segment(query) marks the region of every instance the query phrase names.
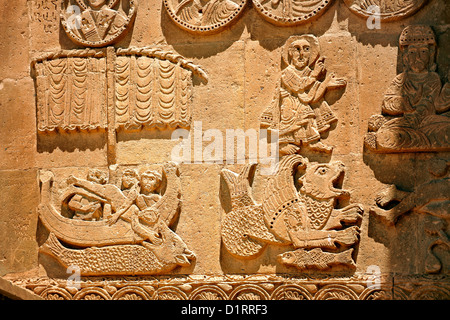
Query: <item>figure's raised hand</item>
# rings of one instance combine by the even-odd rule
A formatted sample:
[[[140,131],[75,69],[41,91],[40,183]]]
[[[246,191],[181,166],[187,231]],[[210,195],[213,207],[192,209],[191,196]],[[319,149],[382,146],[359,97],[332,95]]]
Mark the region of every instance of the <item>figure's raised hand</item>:
[[[320,75],[326,71],[324,63],[325,57],[320,57],[316,62],[313,70],[311,74],[311,76],[312,76],[316,78],[320,76]]]
[[[74,184],[78,182],[78,178],[72,175],[70,175],[66,180],[67,184],[72,185],[70,184]]]
[[[346,86],[347,83],[345,79],[343,78],[337,78],[333,73],[326,77],[327,88],[331,89],[336,88],[338,88]]]

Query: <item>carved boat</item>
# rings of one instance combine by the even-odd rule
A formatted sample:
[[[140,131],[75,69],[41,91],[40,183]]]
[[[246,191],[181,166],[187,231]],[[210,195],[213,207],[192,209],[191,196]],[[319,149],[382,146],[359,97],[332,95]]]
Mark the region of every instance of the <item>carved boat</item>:
[[[112,225],[108,225],[106,221],[85,221],[72,219],[62,216],[51,202],[51,182],[53,175],[50,171],[45,174],[41,174],[42,187],[41,192],[41,202],[38,208],[39,217],[46,228],[56,236],[60,240],[68,244],[79,247],[102,246],[125,244],[133,244],[142,239],[131,229],[131,225],[126,220],[120,219]],[[163,169],[163,173],[166,177],[167,181],[167,187],[164,194],[159,201],[152,206],[159,214],[159,219],[169,226],[173,221],[178,211],[180,201],[180,186],[178,166],[174,163],[167,163]]]

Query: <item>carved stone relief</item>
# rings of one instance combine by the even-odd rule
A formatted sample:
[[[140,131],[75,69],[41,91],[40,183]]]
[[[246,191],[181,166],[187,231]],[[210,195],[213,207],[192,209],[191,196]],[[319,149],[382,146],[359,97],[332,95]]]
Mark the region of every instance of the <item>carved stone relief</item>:
[[[35,60],[34,64],[36,73],[37,109],[37,126],[39,132],[62,130],[66,131],[102,129],[107,127],[106,114],[107,103],[106,98],[106,55],[104,51],[84,50],[79,50],[70,52],[60,52],[53,54],[47,54]]]
[[[311,1],[291,0],[252,0],[254,6],[264,19],[274,24],[284,26],[291,26],[308,22],[318,17],[332,4],[333,0],[315,0]]]
[[[321,142],[321,134],[330,130],[331,126],[337,119],[324,97],[327,90],[345,88],[346,84],[345,79],[336,77],[333,73],[328,72],[325,66],[325,57],[320,55],[320,48],[318,39],[312,35],[303,35],[301,36],[293,36],[289,38],[283,48],[282,57],[286,66],[283,70],[272,101],[261,116],[261,127],[270,130],[279,130],[280,155],[293,154],[299,151],[302,146],[306,145],[313,150],[328,153],[332,151],[332,147],[326,145]]]
[[[60,5],[59,0],[35,0],[32,9],[32,21],[35,21],[41,25],[45,33],[50,33],[54,32],[58,30],[59,17],[59,9]]]
[[[171,18],[178,26],[187,31],[196,33],[207,34],[217,32],[232,23],[242,12],[248,0],[210,0],[206,1],[194,0],[163,0],[164,6]]]
[[[171,228],[180,211],[181,195],[178,166],[172,162],[163,165],[162,172],[147,169],[140,173],[135,169],[128,168],[123,170],[120,182],[108,181],[106,172],[90,169],[86,179],[72,176],[63,181],[56,182],[54,174],[49,170],[40,173],[41,189],[41,202],[38,209],[40,219],[49,232],[49,236],[40,248],[40,252],[54,257],[63,267],[78,266],[81,275],[89,276],[96,275],[149,275],[169,272],[178,266],[189,266],[195,257],[180,237]],[[62,187],[57,191],[57,185]]]
[[[207,80],[207,75],[202,69],[180,56],[154,48],[130,48],[126,49],[118,49],[115,72],[116,76],[115,90],[116,104],[116,128],[139,128],[143,126],[162,128],[189,127],[191,122],[192,72]]]
[[[440,77],[436,72],[435,57],[437,46],[433,30],[428,26],[417,25],[406,27],[401,34],[399,42],[404,67],[404,71],[395,77],[391,83],[385,95],[382,106],[382,115],[375,115],[371,117],[367,134],[365,138],[365,146],[373,151],[386,153],[397,152],[414,152],[449,151],[450,122],[449,83],[442,87]]]
[[[383,21],[390,21],[404,18],[409,16],[413,14],[423,6],[426,0],[408,0],[404,1],[382,0],[344,0],[344,2],[352,12],[364,18],[372,17],[375,15]]]
[[[337,279],[328,279],[285,277],[278,275],[268,275],[246,276],[230,275],[225,277],[211,276],[198,279],[194,277],[180,278],[170,278],[150,280],[144,279],[118,279],[114,280],[94,279],[87,281],[81,281],[80,288],[69,287],[65,281],[56,279],[33,279],[16,281],[17,285],[28,289],[45,299],[52,300],[243,300],[248,299],[259,300],[263,299],[278,300],[406,300],[410,299],[419,300],[445,300],[449,298],[450,288],[448,284],[448,276],[434,277],[415,277],[399,279],[398,285],[392,287],[393,280],[383,274],[379,288],[367,288],[367,281],[371,280],[368,276]]]
[[[107,52],[103,49],[92,49],[64,51],[42,55],[33,61],[36,75],[38,132],[44,132],[62,130],[66,131],[103,129],[110,127],[120,129],[136,129],[144,126],[161,128],[189,127],[191,119],[191,107],[192,75],[194,73],[207,80],[207,75],[202,69],[177,54],[157,48],[131,48],[127,49],[117,49],[117,53],[111,54],[109,60],[113,68],[112,75],[108,76],[106,60]],[[107,106],[115,110],[112,115],[115,125],[110,123],[113,119],[108,119]],[[112,78],[108,83],[108,77]]]
[[[136,13],[137,5],[137,0],[62,0],[61,11],[61,23],[66,33],[72,41],[83,46],[94,47],[100,47],[108,45],[117,41],[124,35],[133,22]]]
[[[411,212],[432,216],[425,225],[423,232],[429,235],[431,239],[427,246],[427,251],[425,265],[425,271],[428,273],[437,273],[441,272],[445,264],[440,259],[434,252],[435,247],[439,247],[447,258],[447,261],[450,256],[450,238],[449,240],[450,204],[449,194],[450,186],[450,179],[449,174],[450,162],[442,160],[440,170],[433,172],[434,179],[419,185],[411,192],[400,190],[393,184],[384,190],[377,196],[376,201],[377,205],[370,208],[370,213],[378,218],[389,227],[395,226],[401,217]]]
[[[336,208],[338,199],[349,198],[349,192],[339,188],[336,184],[345,172],[345,167],[341,162],[323,163],[311,163],[305,158],[299,155],[289,155],[281,159],[274,174],[266,185],[262,204],[255,203],[248,192],[249,184],[249,175],[253,165],[245,166],[239,175],[226,169],[221,171],[230,191],[232,210],[226,216],[222,225],[222,240],[227,251],[238,258],[252,258],[259,254],[267,244],[290,245],[296,249],[279,255],[280,263],[302,269],[329,269],[334,265],[344,265],[354,269],[353,248],[359,241],[359,222],[364,209],[358,204],[353,204],[340,208]],[[299,170],[300,176],[296,184],[294,179]]]

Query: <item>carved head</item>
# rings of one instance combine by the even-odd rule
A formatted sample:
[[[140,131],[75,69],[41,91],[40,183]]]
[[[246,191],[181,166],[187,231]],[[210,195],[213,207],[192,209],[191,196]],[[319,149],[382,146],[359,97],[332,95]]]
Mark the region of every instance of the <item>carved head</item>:
[[[138,175],[136,171],[132,169],[127,169],[123,172],[122,179],[122,189],[128,189],[137,184],[139,180],[139,179]]]
[[[345,191],[336,187],[336,185],[345,171],[345,165],[339,161],[329,163],[312,163],[308,164],[303,175],[298,180],[301,186],[300,192],[318,199],[328,199],[337,197],[345,193]]]
[[[107,0],[88,0],[90,7],[94,9],[98,9],[105,5],[106,1]]]
[[[409,26],[405,28],[400,36],[399,45],[400,43],[400,50],[402,51],[403,63],[406,71],[411,71],[415,73],[422,73],[436,70],[435,61],[436,43],[433,31],[429,26],[418,25],[414,26]]]
[[[139,182],[141,189],[142,192],[146,193],[150,193],[157,192],[161,185],[162,179],[162,178],[161,174],[156,171],[151,170],[147,170],[141,174],[140,182]]]
[[[101,184],[105,184],[107,181],[108,180],[107,173],[103,171],[95,169],[90,169],[87,176],[87,180],[93,182]]]
[[[313,65],[319,56],[320,50],[318,39],[312,35],[303,35],[301,36],[294,36],[289,38],[286,43],[283,49],[283,59],[287,65],[292,65],[301,71],[304,67]]]

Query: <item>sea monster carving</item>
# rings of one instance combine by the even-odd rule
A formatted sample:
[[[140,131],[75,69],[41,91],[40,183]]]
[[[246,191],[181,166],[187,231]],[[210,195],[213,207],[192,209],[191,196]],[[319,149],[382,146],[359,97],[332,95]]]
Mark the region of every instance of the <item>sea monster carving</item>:
[[[87,179],[82,179],[71,176],[67,179],[68,187],[64,189],[58,197],[56,192],[52,193],[54,174],[49,171],[41,173],[41,202],[38,209],[40,219],[50,233],[48,239],[40,248],[41,252],[52,256],[65,267],[74,265],[80,268],[81,275],[144,275],[159,274],[173,270],[176,266],[189,266],[195,257],[180,237],[171,228],[180,210],[180,193],[179,170],[177,164],[169,162],[163,166],[162,174],[151,169],[139,174],[133,169],[124,170],[120,187],[110,183],[99,183],[95,173],[90,172]],[[163,179],[166,187],[162,194]]]
[[[351,204],[342,208],[336,208],[338,199],[349,199],[349,192],[337,187],[345,171],[345,167],[341,162],[323,163],[312,163],[302,156],[296,154],[283,157],[280,161],[275,172],[266,185],[262,204],[255,203],[249,192],[249,178],[255,164],[246,165],[239,174],[226,169],[222,170],[222,175],[228,186],[230,193],[232,210],[225,217],[222,226],[222,240],[228,252],[239,258],[252,258],[260,254],[267,244],[290,245],[297,249],[278,256],[282,264],[293,265],[300,269],[310,268],[327,269],[336,264],[346,265],[351,268],[355,266],[352,256],[353,247],[359,240],[359,229],[357,225],[360,220],[363,209],[360,204]],[[299,169],[302,174],[298,180],[300,187],[297,191],[294,177]]]

